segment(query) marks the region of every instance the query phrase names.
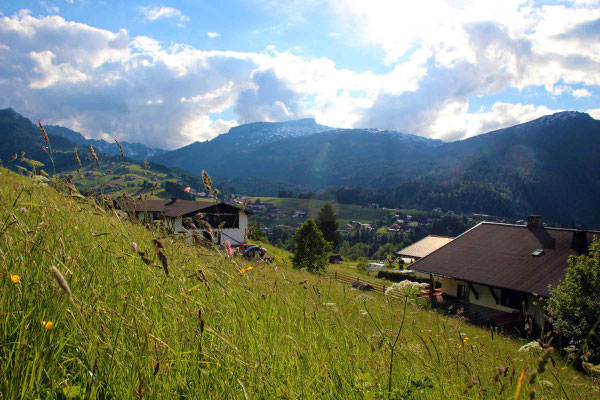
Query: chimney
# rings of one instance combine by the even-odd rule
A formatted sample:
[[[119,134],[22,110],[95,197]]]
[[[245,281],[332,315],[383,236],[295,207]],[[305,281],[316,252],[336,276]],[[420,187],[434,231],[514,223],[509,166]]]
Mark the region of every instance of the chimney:
[[[580,253],[582,253],[586,252],[588,247],[587,238],[587,232],[584,230],[577,230],[573,232],[573,236],[572,241],[570,248],[575,250]]]
[[[527,227],[531,229],[534,228],[541,228],[543,227],[542,223],[542,219],[541,215],[529,215],[528,218]]]

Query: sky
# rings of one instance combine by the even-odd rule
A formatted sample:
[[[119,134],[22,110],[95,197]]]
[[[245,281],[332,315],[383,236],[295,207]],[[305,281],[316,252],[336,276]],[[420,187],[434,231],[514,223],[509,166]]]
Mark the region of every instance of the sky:
[[[449,141],[458,140],[563,110],[578,110],[600,119],[600,0],[551,1],[385,0],[182,0],[178,1],[0,0],[0,108],[10,107],[28,118],[71,128],[90,138],[136,142],[169,150],[214,137],[239,124],[257,121],[281,121],[313,117],[320,124],[343,128],[381,128]]]

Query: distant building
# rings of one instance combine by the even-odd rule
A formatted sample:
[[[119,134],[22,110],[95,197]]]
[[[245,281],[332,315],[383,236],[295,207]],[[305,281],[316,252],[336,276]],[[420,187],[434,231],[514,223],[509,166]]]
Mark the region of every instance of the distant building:
[[[203,202],[173,198],[169,200],[129,200],[123,201],[120,197],[114,201],[116,207],[141,220],[146,220],[151,223],[157,220],[162,220],[170,224],[174,233],[186,233],[190,238],[195,235],[209,239],[214,243],[219,245],[228,240],[232,246],[242,246],[245,241],[245,235],[248,225],[248,215],[253,213],[246,210],[242,210],[236,207],[225,203]],[[212,235],[204,229],[202,229],[200,224],[189,225],[183,220],[197,216],[202,214],[202,220],[206,221],[211,227]]]
[[[410,258],[413,262],[427,256],[437,250],[451,242],[455,238],[444,236],[430,235],[396,252],[395,255],[399,257]]]

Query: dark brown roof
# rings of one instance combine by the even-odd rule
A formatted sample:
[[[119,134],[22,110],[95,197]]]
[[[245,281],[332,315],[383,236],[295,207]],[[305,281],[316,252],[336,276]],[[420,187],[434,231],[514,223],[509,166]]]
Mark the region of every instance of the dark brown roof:
[[[449,243],[411,265],[411,269],[418,271],[500,288],[505,288],[523,292],[549,296],[548,285],[556,286],[564,277],[568,256],[581,254],[571,247],[575,230],[551,228],[528,228],[523,225],[512,225],[483,222],[458,237]],[[600,232],[586,232],[587,243],[591,243],[594,235],[600,236]],[[539,257],[531,254],[537,249],[545,250]]]
[[[115,200],[117,207],[124,211],[143,212],[157,212],[162,214],[167,217],[175,218],[181,216],[189,216],[197,213],[201,211],[208,213],[228,213],[235,212],[236,214],[241,210],[225,203],[216,203],[208,201],[199,201],[175,199],[163,200],[132,200],[128,199],[124,202],[119,198]],[[246,210],[245,214],[253,214]]]

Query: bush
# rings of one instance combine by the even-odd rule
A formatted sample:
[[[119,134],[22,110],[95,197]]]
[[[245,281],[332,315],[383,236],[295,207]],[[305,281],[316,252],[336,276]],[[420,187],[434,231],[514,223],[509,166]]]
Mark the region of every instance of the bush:
[[[550,289],[551,297],[548,302],[546,310],[554,331],[569,341],[569,347],[578,349],[577,359],[585,368],[592,364],[600,364],[600,338],[594,333],[597,329],[600,319],[600,239],[595,239],[590,246],[589,253],[579,256],[571,256],[568,261],[569,265],[566,271],[565,279],[555,287]]]

